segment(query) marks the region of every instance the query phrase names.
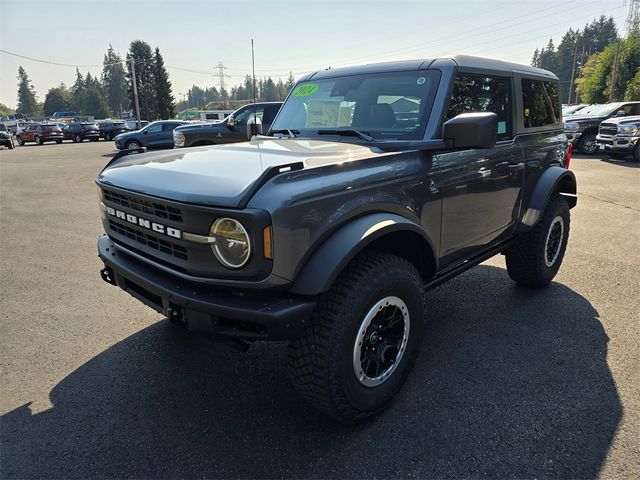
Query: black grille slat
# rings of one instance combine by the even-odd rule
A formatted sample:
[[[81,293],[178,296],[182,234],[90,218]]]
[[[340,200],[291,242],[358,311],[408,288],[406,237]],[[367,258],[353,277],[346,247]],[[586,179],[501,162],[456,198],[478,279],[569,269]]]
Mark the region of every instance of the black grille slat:
[[[183,222],[182,212],[180,209],[145,200],[141,198],[116,192],[108,189],[103,189],[104,200],[111,203],[127,208],[163,219],[181,223]]]
[[[183,247],[136,229],[122,223],[109,219],[109,225],[110,229],[119,234],[135,241],[150,248],[175,257],[182,260],[188,260],[188,251]]]
[[[600,125],[599,133],[601,134],[608,135],[616,135],[617,133],[617,125],[613,124],[604,124],[604,123]]]

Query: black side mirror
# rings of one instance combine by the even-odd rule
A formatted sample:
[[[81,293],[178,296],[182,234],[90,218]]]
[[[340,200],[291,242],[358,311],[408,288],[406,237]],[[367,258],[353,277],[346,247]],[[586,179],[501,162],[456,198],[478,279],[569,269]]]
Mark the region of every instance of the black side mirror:
[[[247,137],[250,141],[254,135],[260,135],[263,133],[261,120],[257,117],[251,116],[246,125],[247,131]]]
[[[463,113],[445,122],[443,126],[443,138],[451,148],[490,148],[494,146],[497,140],[497,115],[492,112],[483,112],[481,113]]]
[[[618,112],[617,110],[615,117],[621,117],[626,116],[626,112],[623,110],[619,110]]]

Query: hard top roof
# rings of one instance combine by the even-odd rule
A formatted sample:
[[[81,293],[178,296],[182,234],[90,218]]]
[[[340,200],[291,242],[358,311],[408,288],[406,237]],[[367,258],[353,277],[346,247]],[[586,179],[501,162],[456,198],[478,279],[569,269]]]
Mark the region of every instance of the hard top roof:
[[[413,60],[396,61],[327,69],[311,73],[303,77],[302,80],[328,78],[355,74],[378,73],[408,70],[426,69],[430,67],[443,66],[447,63],[460,68],[481,69],[511,73],[513,72],[557,79],[556,75],[547,70],[520,64],[489,58],[466,55],[448,55],[436,57],[431,57]]]

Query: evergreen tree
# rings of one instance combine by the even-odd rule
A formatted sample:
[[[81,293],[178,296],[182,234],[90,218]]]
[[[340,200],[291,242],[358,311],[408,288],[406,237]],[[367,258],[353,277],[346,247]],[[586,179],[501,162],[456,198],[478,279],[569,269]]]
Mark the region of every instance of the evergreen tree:
[[[106,100],[112,115],[117,116],[128,106],[127,93],[127,83],[125,70],[121,56],[115,52],[110,44],[107,52],[104,56],[103,63],[103,69],[101,78],[105,94]]]
[[[155,97],[153,77],[153,52],[149,44],[141,40],[135,40],[131,42],[129,50],[127,54],[127,77],[129,85],[127,91],[131,110],[135,110],[135,106],[131,66],[130,59],[133,58],[135,62],[136,74],[136,81],[138,93],[140,109],[142,118],[146,120],[153,120],[159,117],[155,109]]]
[[[286,93],[288,94],[294,86],[296,82],[295,83],[295,78],[291,72],[290,73],[285,84]]]
[[[154,65],[153,78],[155,89],[155,108],[158,118],[163,119],[169,119],[175,117],[175,113],[174,98],[172,94],[172,87],[168,73],[165,68],[163,58],[157,46],[154,53]],[[207,102],[204,100],[203,104]]]
[[[83,114],[92,116],[96,118],[105,118],[109,116],[109,111],[107,103],[101,90],[94,84],[84,89],[81,95],[82,99],[82,112]]]
[[[76,78],[71,88],[71,107],[76,113],[80,113],[83,109],[82,101],[83,103],[82,94],[85,88],[85,80],[82,74],[76,68]]]
[[[16,111],[26,116],[32,116],[36,115],[38,108],[35,92],[30,80],[26,72],[22,66],[19,66],[17,79],[19,80],[18,87],[18,93],[17,97],[18,103]]]

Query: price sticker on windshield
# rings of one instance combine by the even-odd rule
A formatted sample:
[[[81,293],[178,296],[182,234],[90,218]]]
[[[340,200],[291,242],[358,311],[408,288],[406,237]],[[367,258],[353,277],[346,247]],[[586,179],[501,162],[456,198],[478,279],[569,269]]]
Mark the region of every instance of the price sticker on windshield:
[[[299,97],[304,97],[309,96],[315,94],[319,90],[319,86],[316,84],[310,83],[308,84],[302,85],[294,90],[293,95]]]

